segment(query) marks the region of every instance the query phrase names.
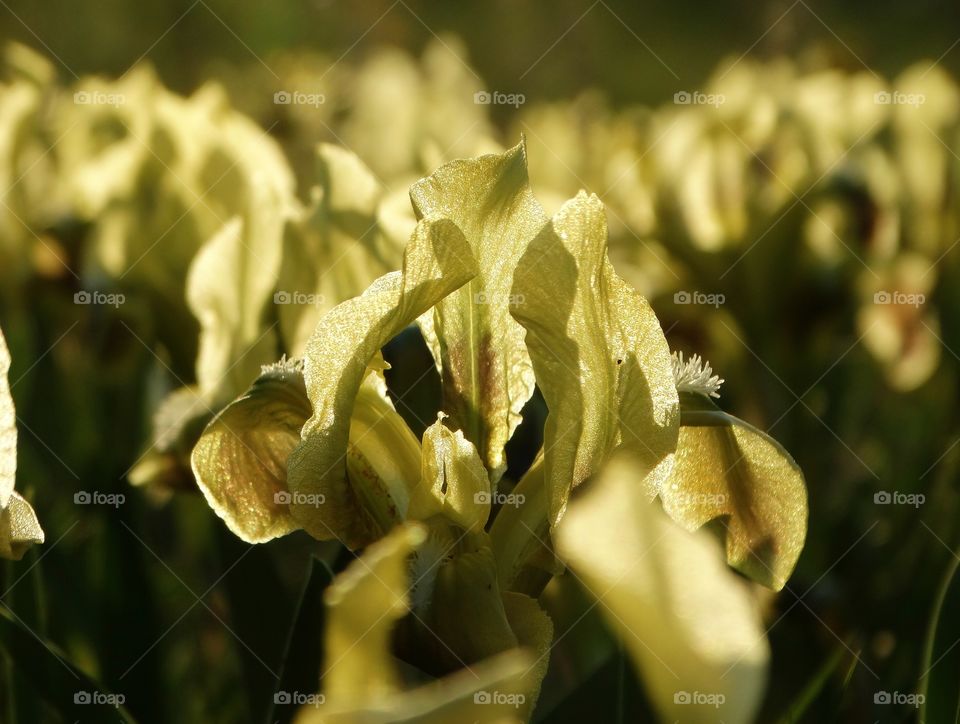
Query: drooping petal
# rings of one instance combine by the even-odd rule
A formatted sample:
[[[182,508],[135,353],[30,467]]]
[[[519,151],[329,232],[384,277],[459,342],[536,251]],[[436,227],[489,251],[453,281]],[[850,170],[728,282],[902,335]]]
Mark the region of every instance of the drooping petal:
[[[729,563],[758,582],[776,590],[782,589],[797,563],[805,541],[808,512],[806,489],[802,472],[787,451],[769,436],[743,421],[722,411],[701,393],[683,393],[680,435],[672,475],[657,489],[667,513],[688,530],[695,530],[715,518],[726,517],[726,550]]]
[[[266,368],[248,391],[221,411],[207,426],[192,452],[191,463],[197,483],[211,508],[223,519],[232,532],[246,542],[261,543],[299,529],[289,510],[290,496],[286,482],[286,459],[300,441],[300,429],[312,413],[301,370],[291,363],[281,363]]]
[[[475,278],[437,306],[421,323],[443,379],[444,409],[450,416],[452,429],[460,429],[476,447],[495,484],[505,468],[504,446],[520,421],[520,411],[533,392],[534,379],[521,328],[509,315],[510,290],[516,263],[547,218],[529,188],[524,147],[522,143],[502,154],[451,162],[411,187],[411,198],[418,216],[438,215],[451,219],[462,229],[480,268]]]
[[[342,518],[351,518],[355,521],[369,520],[373,527],[372,534],[389,530],[407,518],[412,488],[420,473],[421,451],[420,443],[395,408],[388,394],[385,379],[380,365],[384,364],[378,352],[377,358],[368,371],[355,401],[350,423],[349,443],[346,458],[347,474],[354,497],[333,498],[330,514]]]
[[[338,538],[351,547],[360,547],[384,532],[372,529],[369,520],[351,514],[358,494],[347,474],[346,458],[350,441],[350,421],[367,365],[384,344],[431,307],[474,277],[477,269],[470,249],[458,228],[450,220],[430,218],[419,223],[404,254],[403,271],[388,273],[376,281],[360,296],[338,305],[322,318],[307,346],[304,369],[307,390],[314,412],[302,430],[301,441],[288,460],[288,486],[295,499],[299,495],[323,495],[327,504],[318,507],[294,503],[291,509],[296,520],[312,535],[320,539]]]
[[[19,561],[31,545],[43,543],[45,538],[44,533],[40,526],[36,515],[30,504],[17,492],[13,492],[9,499],[7,506],[0,511],[0,557]]]
[[[667,474],[676,442],[679,413],[669,350],[658,321],[647,301],[616,274],[607,256],[607,230],[603,205],[596,196],[582,193],[566,203],[531,243],[515,272],[510,312],[526,330],[526,343],[549,411],[544,432],[544,461],[551,525],[563,515],[571,489],[592,475],[618,445],[628,449],[660,478]]]
[[[572,503],[556,534],[558,551],[598,600],[612,629],[616,631],[636,664],[651,699],[664,721],[741,723],[752,721],[763,691],[769,652],[757,608],[745,583],[727,567],[715,540],[707,532],[689,533],[670,520],[643,492],[643,474],[635,463],[615,458],[586,495]]]

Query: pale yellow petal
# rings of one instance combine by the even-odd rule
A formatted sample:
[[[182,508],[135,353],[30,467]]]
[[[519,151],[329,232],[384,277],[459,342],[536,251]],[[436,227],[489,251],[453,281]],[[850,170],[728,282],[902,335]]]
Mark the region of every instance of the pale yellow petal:
[[[358,498],[347,473],[346,456],[350,442],[350,419],[367,365],[381,347],[425,311],[471,279],[477,272],[470,249],[456,225],[445,219],[425,219],[419,223],[405,252],[403,270],[385,275],[372,284],[364,293],[333,308],[320,321],[307,347],[304,368],[308,393],[314,412],[303,429],[301,441],[288,460],[288,484],[292,494],[323,494],[330,504],[319,507],[292,505],[292,512],[297,521],[313,536],[322,539],[338,538],[349,546],[359,547],[382,535],[369,521],[354,515],[339,502]],[[406,482],[412,488],[416,479]]]
[[[355,400],[350,423],[349,441],[346,459],[347,477],[350,482],[349,491],[333,486],[332,515],[342,519],[349,517],[356,521],[368,520],[372,523],[371,534],[389,530],[407,518],[414,481],[420,476],[421,445],[405,421],[397,412],[388,394],[382,370],[372,368],[368,372]],[[351,495],[337,495],[350,491]]]
[[[565,205],[529,246],[515,272],[510,312],[526,329],[526,343],[549,411],[544,432],[544,462],[551,524],[555,524],[564,513],[571,488],[590,478],[617,446],[627,448],[660,478],[667,474],[676,442],[679,412],[669,350],[660,325],[648,302],[617,275],[607,256],[607,230],[603,204],[596,196],[582,193]]]
[[[535,659],[524,675],[528,684],[524,691],[525,699],[519,710],[525,720],[529,720],[539,697],[540,687],[548,669],[551,649],[553,645],[554,627],[551,619],[543,609],[537,599],[516,592],[504,592],[503,602],[508,620],[520,646],[529,651]]]
[[[610,626],[619,636],[631,656],[651,700],[663,721],[744,723],[752,721],[763,692],[769,652],[758,610],[745,582],[727,567],[716,540],[706,532],[689,533],[676,524],[644,496],[642,474],[635,464],[615,459],[587,494],[573,503],[557,531],[557,550],[597,598]]]
[[[505,468],[504,446],[521,419],[520,411],[533,392],[534,380],[521,328],[509,315],[511,285],[517,261],[547,218],[529,188],[524,147],[522,143],[503,154],[451,162],[411,187],[411,197],[418,216],[438,215],[452,219],[462,230],[478,263],[479,273],[471,282],[436,306],[428,339],[436,340],[430,347],[441,370],[445,411],[450,415],[450,427],[461,430],[476,447],[495,484]]]
[[[350,151],[328,144],[319,144],[317,151],[318,186],[311,204],[297,221],[288,226],[275,299],[281,330],[288,353],[300,355],[321,316],[332,307],[359,294],[378,277],[399,267],[402,260],[402,246],[387,238],[381,231],[378,219],[379,200],[382,194],[379,182],[360,160]]]
[[[431,632],[442,644],[436,647],[436,658],[446,659],[448,665],[453,666],[475,663],[483,659],[517,647],[519,642],[511,627],[497,583],[497,571],[492,549],[487,545],[468,545],[470,549],[456,553],[452,558],[439,566],[426,620],[429,630],[423,634],[426,641],[430,641]]]
[[[0,330],[0,509],[5,508],[14,490],[17,458],[17,439],[16,416],[14,405],[8,380],[8,374],[11,362],[10,354],[4,336]]]
[[[722,412],[703,395],[685,392],[681,396],[683,408],[682,422],[673,473],[659,488],[664,508],[671,517],[691,531],[716,518],[725,518],[727,556],[729,563],[762,584],[780,591],[793,571],[804,545],[808,515],[807,494],[802,472],[785,449],[769,436],[735,417]]]
[[[513,648],[429,683],[405,687],[400,664],[393,657],[391,645],[396,623],[410,611],[410,556],[425,542],[426,532],[422,525],[407,523],[372,545],[336,579],[326,593],[327,618],[325,670],[321,679],[321,694],[298,712],[297,724],[386,724],[394,722],[419,722],[425,724],[447,724],[461,721],[491,723],[526,721],[535,703],[543,668],[535,658],[543,652],[553,629],[535,600],[520,596],[504,601],[526,650]]]
[[[20,560],[30,545],[43,543],[45,538],[33,508],[19,493],[13,492],[6,507],[0,513],[0,558]]]
[[[401,683],[391,656],[390,639],[395,623],[409,611],[409,574],[408,558],[425,539],[426,533],[422,526],[412,524],[397,528],[384,538],[373,544],[334,581],[325,593],[325,603],[328,610],[325,638],[325,668],[321,681],[323,693],[329,701],[355,705],[379,699],[399,690]]]
[[[276,335],[266,321],[269,307],[272,303],[282,252],[283,229],[289,214],[289,200],[278,185],[262,180],[251,185],[249,207],[245,217],[231,220],[201,248],[191,265],[187,279],[187,299],[190,308],[200,323],[201,331],[197,367],[197,381],[202,394],[217,405],[225,404],[238,395],[258,376],[260,367],[276,358]]]
[[[425,431],[423,438],[421,478],[413,494],[407,516],[412,519],[425,520],[435,515],[440,515],[464,529],[476,532],[482,531],[487,522],[491,506],[490,482],[486,471],[472,443],[466,439],[461,430],[453,431],[445,425],[442,416]]]
[[[289,510],[291,497],[286,484],[287,457],[300,441],[300,429],[312,413],[301,371],[288,362],[267,368],[244,395],[231,403],[208,424],[192,452],[191,465],[198,485],[212,509],[221,517],[234,534],[250,543],[264,542],[299,529]]]
[[[374,701],[366,701],[352,706],[339,704],[328,699],[320,706],[304,706],[298,713],[295,724],[452,724],[462,722],[473,724],[520,724],[526,721],[527,682],[532,673],[533,656],[523,650],[514,650],[484,661],[430,683]]]

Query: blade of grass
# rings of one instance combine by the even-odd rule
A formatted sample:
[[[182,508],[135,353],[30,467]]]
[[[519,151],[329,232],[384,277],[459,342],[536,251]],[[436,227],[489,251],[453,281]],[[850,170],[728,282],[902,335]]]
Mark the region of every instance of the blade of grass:
[[[267,721],[271,724],[288,724],[292,719],[298,707],[281,704],[283,694],[297,692],[308,694],[314,693],[318,687],[322,654],[323,635],[325,620],[324,592],[334,578],[333,571],[325,561],[313,557],[310,564],[291,627],[288,634],[281,664],[280,676],[268,714]]]
[[[844,647],[838,647],[821,666],[800,692],[781,719],[779,724],[793,724],[804,720],[804,716],[812,704],[823,692],[828,682],[840,666],[849,651]],[[842,689],[846,688],[857,662],[857,658],[852,658],[852,664],[843,678]]]
[[[933,608],[930,620],[923,659],[923,667],[920,677],[919,693],[924,697],[919,712],[919,722],[960,722],[960,645],[960,616],[956,615],[960,603],[960,577],[956,576],[960,562],[960,558],[955,553],[946,572]]]
[[[103,721],[119,719],[128,724],[135,724],[135,720],[121,704],[106,703],[117,700],[115,694],[86,674],[70,661],[67,655],[53,643],[39,638],[23,624],[9,608],[0,604],[0,644],[11,658],[14,667],[33,688],[36,695],[62,714],[66,721]]]

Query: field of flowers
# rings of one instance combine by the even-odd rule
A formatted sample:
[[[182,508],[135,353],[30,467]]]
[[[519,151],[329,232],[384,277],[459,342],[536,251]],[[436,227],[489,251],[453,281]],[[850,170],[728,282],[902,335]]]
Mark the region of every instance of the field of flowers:
[[[906,39],[880,64],[882,21],[849,38],[849,17],[798,1],[711,40],[715,9],[690,24],[704,47],[670,32],[684,8],[654,10],[647,26],[627,4],[562,2],[542,26],[531,3],[498,36],[504,6],[377,3],[353,13],[335,2],[246,9],[202,1],[135,11],[117,1],[77,19],[67,4],[0,6],[0,243],[0,724],[34,722],[798,722],[955,721],[959,705],[960,415],[960,93],[947,10],[927,36]]]

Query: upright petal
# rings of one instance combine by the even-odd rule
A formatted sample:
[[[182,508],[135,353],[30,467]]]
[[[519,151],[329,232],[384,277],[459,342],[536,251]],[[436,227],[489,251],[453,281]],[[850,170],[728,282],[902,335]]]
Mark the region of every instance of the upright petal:
[[[676,443],[679,412],[669,349],[658,321],[648,302],[616,274],[607,256],[607,230],[603,205],[596,196],[583,193],[567,202],[531,243],[515,272],[510,312],[526,330],[526,343],[549,411],[544,432],[544,462],[551,524],[555,524],[564,513],[570,490],[594,473],[618,445],[627,448],[661,478],[668,470]]]
[[[275,289],[281,260],[283,231],[289,213],[288,200],[281,185],[269,179],[260,179],[250,189],[249,212],[226,223],[199,251],[191,264],[187,279],[187,298],[190,308],[200,323],[201,331],[197,365],[197,380],[202,394],[215,406],[224,405],[243,391],[258,375],[261,365],[276,359],[276,336],[264,320]]]
[[[17,443],[16,414],[8,380],[8,374],[11,362],[10,354],[3,335],[0,331],[0,509],[5,508],[14,490],[16,473]]]
[[[451,219],[461,228],[478,263],[478,273],[472,281],[438,305],[422,323],[443,380],[444,410],[451,416],[451,428],[463,430],[465,437],[475,445],[495,484],[505,468],[504,446],[521,420],[520,411],[533,392],[534,379],[521,328],[509,315],[510,290],[516,263],[547,218],[529,188],[524,145],[520,144],[502,154],[450,162],[411,188],[411,198],[418,216],[438,215]]]
[[[19,560],[30,546],[44,542],[44,533],[30,504],[18,493],[14,491],[17,459],[17,443],[16,414],[8,380],[8,373],[11,360],[4,336],[0,330],[0,558]]]
[[[425,520],[435,515],[441,515],[465,530],[476,532],[482,531],[487,522],[491,507],[490,482],[486,471],[472,443],[466,439],[460,430],[452,431],[443,422],[443,413],[437,421],[426,430],[423,437],[423,450],[420,482],[414,491],[407,517],[418,520]]]

